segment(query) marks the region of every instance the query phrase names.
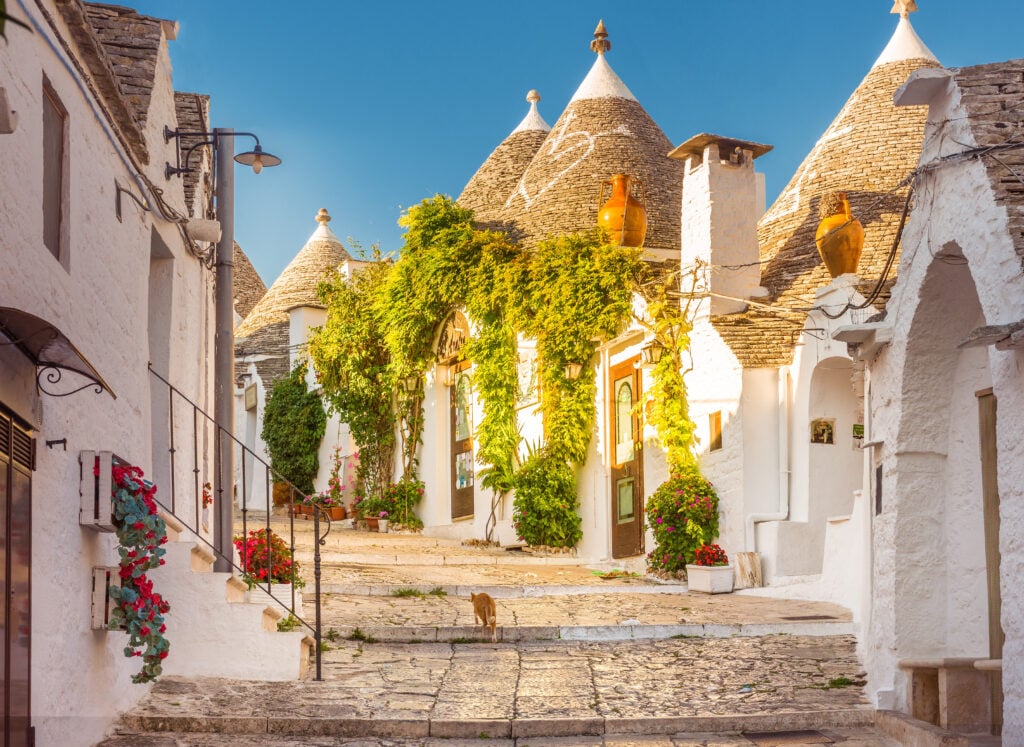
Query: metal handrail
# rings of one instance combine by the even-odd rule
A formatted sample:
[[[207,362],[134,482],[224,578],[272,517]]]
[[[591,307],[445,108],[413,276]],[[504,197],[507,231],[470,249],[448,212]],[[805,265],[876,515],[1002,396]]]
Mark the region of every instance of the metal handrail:
[[[321,580],[321,549],[331,529],[331,516],[322,506],[314,505],[314,598],[315,618],[312,624],[297,613],[295,590],[295,507],[298,502],[306,502],[307,496],[277,472],[264,460],[249,448],[165,378],[155,371],[150,362],[148,371],[168,388],[169,461],[171,486],[170,505],[157,498],[161,507],[190,530],[196,540],[201,541],[219,558],[226,561],[232,570],[244,576],[251,588],[259,588],[313,634],[315,646],[316,681],[322,681]],[[200,414],[215,429],[214,470],[219,475],[223,436],[227,436],[241,450],[242,488],[241,502],[243,546],[249,533],[247,516],[248,512],[246,469],[246,456],[264,467],[266,492],[266,535],[268,543],[273,534],[270,524],[272,495],[271,482],[279,482],[288,485],[289,549],[293,562],[291,567],[290,604],[278,598],[273,592],[272,567],[272,553],[267,553],[267,583],[259,583],[251,572],[258,569],[248,564],[248,553],[243,554],[240,565],[235,562],[232,546],[226,553],[203,536],[199,529],[200,516],[199,419]],[[177,513],[175,485],[176,457],[174,418],[176,396],[192,408],[192,451],[195,492],[195,521],[194,526]],[[326,521],[326,528],[321,536],[320,529],[322,519]]]

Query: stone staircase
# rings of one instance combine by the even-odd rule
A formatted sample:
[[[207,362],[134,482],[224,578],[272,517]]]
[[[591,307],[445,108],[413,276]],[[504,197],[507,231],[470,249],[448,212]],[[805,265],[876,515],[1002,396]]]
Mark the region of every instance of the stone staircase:
[[[262,589],[249,590],[239,577],[230,573],[213,571],[214,553],[171,515],[164,512],[162,516],[168,525],[165,565],[150,572],[154,585],[171,605],[167,620],[167,636],[171,642],[170,653],[163,666],[165,676],[196,677],[214,676],[245,679],[279,681],[296,680],[306,674],[314,639],[301,631],[279,632],[276,625],[286,614],[285,609]],[[290,602],[291,590],[287,584],[273,587],[274,595],[286,603]]]

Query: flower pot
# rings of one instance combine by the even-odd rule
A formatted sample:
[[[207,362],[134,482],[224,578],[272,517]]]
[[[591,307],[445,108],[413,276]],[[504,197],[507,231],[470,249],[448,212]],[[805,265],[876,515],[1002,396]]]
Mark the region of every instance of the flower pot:
[[[327,514],[332,521],[343,520],[346,518],[346,510],[344,506],[332,506],[325,509]]]
[[[372,531],[379,531],[378,527],[378,523],[379,519],[376,517],[364,517],[364,521],[366,522],[368,528]]]
[[[378,532],[383,533],[387,533],[388,531],[389,519],[378,519]]]
[[[718,566],[702,566],[686,564],[688,591],[713,594],[720,593],[728,593],[733,590],[734,570],[732,565]]]

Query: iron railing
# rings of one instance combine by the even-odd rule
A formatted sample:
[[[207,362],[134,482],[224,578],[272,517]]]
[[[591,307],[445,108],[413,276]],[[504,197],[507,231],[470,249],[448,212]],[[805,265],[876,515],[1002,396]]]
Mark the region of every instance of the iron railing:
[[[295,562],[291,566],[290,583],[274,582],[272,578],[272,554],[268,548],[266,569],[249,564],[249,553],[242,552],[238,563],[235,559],[234,546],[220,549],[204,535],[217,536],[210,528],[201,531],[204,496],[201,474],[220,474],[225,439],[238,454],[234,463],[240,466],[240,495],[232,491],[226,498],[234,504],[240,498],[243,548],[249,535],[250,484],[255,485],[256,474],[260,471],[265,492],[265,539],[280,535],[271,531],[273,483],[283,483],[288,489],[287,511],[289,540],[288,545],[293,561],[295,556],[295,527],[296,505],[309,504],[306,495],[278,473],[266,462],[161,375],[149,365],[154,380],[166,387],[167,449],[167,465],[153,465],[156,472],[163,466],[168,469],[153,476],[169,479],[169,504],[157,493],[157,503],[187,528],[219,558],[227,562],[234,573],[241,574],[249,586],[263,591],[284,610],[312,633],[314,640],[316,681],[322,680],[321,623],[321,546],[325,545],[331,529],[330,514],[313,503],[314,619],[311,623],[297,611]],[[178,501],[179,473],[190,473],[194,498],[189,507]],[[287,585],[290,595],[289,601],[283,601],[274,592]],[[266,583],[258,580],[259,570],[266,570]],[[163,394],[154,388],[153,403]],[[222,486],[216,498],[220,501],[225,499]],[[321,521],[327,522],[325,532],[320,533]],[[154,420],[162,413],[154,407]],[[251,462],[253,475],[246,472]],[[184,462],[179,455],[183,450],[185,454]],[[176,421],[176,415],[185,418]]]

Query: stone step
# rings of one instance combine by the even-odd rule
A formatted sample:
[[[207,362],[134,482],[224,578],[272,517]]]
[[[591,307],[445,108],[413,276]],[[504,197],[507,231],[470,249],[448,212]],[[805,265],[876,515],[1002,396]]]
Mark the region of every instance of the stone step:
[[[321,585],[321,593],[357,596],[392,597],[398,592],[414,590],[423,595],[429,595],[439,590],[449,597],[469,598],[471,593],[485,592],[497,599],[535,598],[560,596],[614,594],[687,594],[686,582],[668,584],[646,583],[639,581],[626,585],[533,585],[529,584],[511,585],[495,585],[479,584],[465,585],[427,584],[351,584],[325,583]]]
[[[748,713],[702,716],[508,718],[446,718],[396,719],[369,717],[296,716],[200,717],[187,715],[155,717],[132,715],[125,718],[123,732],[100,743],[97,747],[157,747],[189,744],[188,733],[194,734],[195,744],[240,745],[294,744],[287,737],[314,738],[319,746],[325,737],[352,738],[388,738],[387,745],[404,744],[391,739],[419,739],[460,740],[458,744],[501,745],[500,740],[515,740],[519,747],[529,744],[553,747],[557,742],[518,741],[580,737],[609,737],[619,744],[644,745],[652,735],[672,735],[675,741],[692,735],[698,739],[710,737],[716,747],[753,744],[737,734],[743,732],[787,732],[813,730],[866,730],[873,724],[874,712],[868,705],[841,709],[821,709],[775,714]],[[859,742],[864,747],[883,747],[892,744],[878,734],[878,741]],[[160,741],[169,731],[179,734],[175,741]],[[583,742],[586,746],[603,744],[603,739]],[[239,741],[220,741],[230,735],[238,735]],[[722,735],[736,735],[736,741],[723,741]],[[577,747],[582,743],[573,741],[570,747]],[[661,747],[665,742],[650,742]],[[214,742],[211,733],[220,736]]]
[[[634,641],[691,638],[722,638],[791,635],[819,637],[823,636],[856,635],[859,626],[851,622],[827,622],[738,624],[700,624],[654,625],[632,624],[600,626],[497,626],[496,642],[555,641]],[[400,625],[349,625],[333,626],[324,621],[322,635],[329,633],[348,640],[367,640],[384,643],[441,643],[490,642],[490,631],[477,626],[462,625],[444,626]]]
[[[379,566],[393,567],[398,566],[573,566],[589,565],[588,561],[568,555],[542,556],[518,553],[508,553],[504,555],[484,554],[477,555],[463,554],[403,553],[372,553],[366,552],[354,553],[325,550],[321,552],[321,562],[325,564]],[[313,563],[313,552],[309,546],[297,546],[295,557],[302,563]]]

